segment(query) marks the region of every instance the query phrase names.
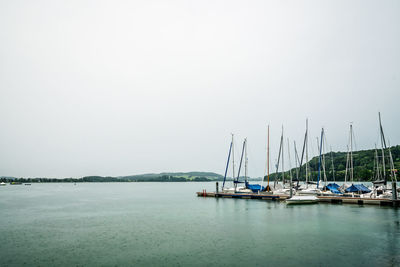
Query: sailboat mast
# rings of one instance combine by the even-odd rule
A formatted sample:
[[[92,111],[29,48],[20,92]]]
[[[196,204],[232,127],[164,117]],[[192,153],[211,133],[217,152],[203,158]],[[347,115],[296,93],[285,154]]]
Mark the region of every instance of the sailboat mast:
[[[245,185],[247,185],[248,179],[247,181],[248,173],[248,163],[247,148],[247,138],[245,138]]]
[[[233,183],[235,179],[235,167],[234,152],[234,134],[232,134],[232,164],[233,178],[232,176],[233,181]],[[236,192],[236,183],[234,183],[234,184],[235,190]]]
[[[345,181],[344,185],[346,185],[347,181],[348,170],[349,166],[349,145],[347,145],[347,155],[346,162],[345,177]]]
[[[276,174],[278,177],[279,166],[282,150],[282,139],[283,135],[281,135],[280,145],[279,150],[277,162],[276,167]],[[274,188],[276,187],[277,181],[279,179],[275,178],[274,181]]]
[[[353,131],[352,124],[350,124],[350,171],[351,181],[353,184],[353,177],[354,179],[353,174]]]
[[[298,164],[300,164],[297,150],[296,146],[296,142],[294,140],[294,146],[295,158],[296,174],[296,178],[298,183],[299,175],[299,168]]]
[[[396,174],[395,173],[393,160],[390,147],[390,141],[389,143],[388,151],[389,153],[390,166],[391,170],[391,178],[392,182],[395,181],[397,182]]]
[[[332,177],[334,182],[335,182],[334,167],[333,155],[332,151],[332,147],[330,147],[331,162],[332,166]]]
[[[380,179],[380,171],[379,164],[378,155],[377,146],[375,143],[375,166],[376,164],[375,168],[376,174],[375,173],[376,179],[378,182]]]
[[[306,129],[305,144],[306,146],[305,145],[306,155],[306,187],[308,187],[308,118],[306,121]]]
[[[241,168],[244,154],[245,146],[246,142],[246,138],[245,137],[243,144],[241,156],[240,161],[238,172],[236,180],[236,183],[234,184],[237,184],[239,180]]]
[[[326,189],[327,181],[326,171],[325,158],[326,150],[325,148],[327,143],[326,141],[326,137],[325,132],[324,130],[323,139],[321,142],[322,146],[322,166],[324,178],[324,185]]]
[[[317,184],[317,188],[319,188],[319,183],[321,170],[322,156],[322,143],[324,130],[322,127],[321,134],[321,143],[319,146],[318,137],[317,140],[317,144],[319,148],[319,160],[318,173]]]
[[[284,189],[285,185],[285,179],[284,164],[284,143],[283,139],[284,141],[283,136],[283,125],[282,127],[282,134],[281,138],[282,148],[282,184]]]
[[[228,169],[230,160],[231,153],[232,149],[232,145],[233,145],[232,141],[231,141],[229,150],[227,162],[225,171],[223,183],[222,188],[223,191],[225,183]]]
[[[292,183],[293,178],[292,173],[291,159],[290,152],[290,147],[289,138],[287,138],[288,155],[289,167],[290,182]]]
[[[382,162],[383,174],[383,178],[386,186],[387,179],[386,177],[385,162],[385,158],[384,149],[386,148],[386,144],[383,132],[383,130],[381,122],[381,118],[380,111],[378,114],[379,118],[380,134],[381,144]]]
[[[268,192],[270,190],[269,183],[270,178],[269,173],[270,156],[269,144],[270,132],[270,126],[268,125],[267,142],[267,188]]]

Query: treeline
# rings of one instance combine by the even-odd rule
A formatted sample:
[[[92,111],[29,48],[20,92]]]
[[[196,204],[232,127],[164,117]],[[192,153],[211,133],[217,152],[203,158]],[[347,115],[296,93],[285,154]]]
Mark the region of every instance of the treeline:
[[[353,151],[353,176],[355,181],[372,181],[376,179],[376,153],[374,148],[370,150]],[[347,152],[331,152],[324,154],[325,160],[325,172],[328,180],[345,181],[346,170]],[[319,157],[315,156],[309,162],[309,168],[311,180],[316,181],[318,177]],[[400,145],[390,147],[393,160],[395,172],[400,168]],[[297,168],[290,169],[294,178],[296,177],[296,172],[299,171],[299,180],[305,180],[305,164],[303,164],[301,168],[295,169]],[[386,149],[385,154],[385,172],[388,180],[390,180],[391,171],[388,151]],[[378,153],[379,169],[382,177],[383,171],[381,150],[378,149]],[[282,179],[282,172],[278,172],[270,175],[270,179],[274,180],[275,178]],[[285,179],[290,179],[290,171],[286,171],[284,174]],[[321,176],[323,180],[323,169],[321,166]],[[347,179],[349,180],[350,175],[348,172]],[[332,160],[333,162],[333,168],[332,168]]]
[[[149,177],[145,176],[141,177],[142,176],[135,176],[134,178],[130,178],[122,177],[123,178],[115,177],[89,176],[78,178],[61,178],[63,179],[55,178],[24,178],[4,177],[0,178],[0,182],[4,182],[7,183],[11,182],[30,183],[38,183],[42,182],[47,183],[61,183],[70,182],[74,183],[89,182],[191,182],[210,181],[214,181],[206,177],[190,177],[192,178],[179,177],[168,175],[161,175],[159,176]]]

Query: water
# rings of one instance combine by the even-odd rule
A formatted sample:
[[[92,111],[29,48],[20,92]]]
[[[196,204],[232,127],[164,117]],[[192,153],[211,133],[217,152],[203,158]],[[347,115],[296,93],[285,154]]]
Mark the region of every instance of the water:
[[[400,210],[373,206],[319,204],[299,206],[287,206],[283,203],[254,200],[205,198],[197,197],[194,193],[205,188],[209,191],[215,190],[215,183],[85,183],[79,184],[66,183],[56,184],[8,185],[0,188],[0,266],[206,266],[270,266],[274,265],[293,266],[400,266]]]

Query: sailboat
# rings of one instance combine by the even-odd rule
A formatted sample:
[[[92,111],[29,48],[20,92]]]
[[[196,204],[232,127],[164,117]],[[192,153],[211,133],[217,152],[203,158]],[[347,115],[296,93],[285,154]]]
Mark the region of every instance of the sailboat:
[[[297,195],[316,195],[320,193],[321,191],[318,187],[317,189],[317,184],[314,182],[310,181],[309,176],[309,170],[308,149],[308,118],[306,121],[306,129],[303,146],[302,155],[300,165],[300,172],[301,170],[301,165],[303,161],[304,153],[305,152],[306,159],[305,166],[305,184],[304,184],[299,187],[299,192],[298,190]]]
[[[318,198],[314,195],[294,195],[296,196],[292,196],[292,197],[285,200],[286,204],[290,205],[293,204],[313,204],[318,203]]]
[[[350,146],[349,147],[350,149],[347,155],[346,169],[345,176],[345,182],[342,187],[342,190],[347,193],[353,193],[351,194],[357,193],[359,194],[368,193],[372,191],[362,184],[354,184],[354,175],[353,154],[353,135],[354,137],[352,123],[350,123],[350,137],[349,135],[350,143],[349,141]],[[350,187],[347,183],[347,175],[349,172],[351,183]]]
[[[232,135],[232,137],[229,150],[227,163],[225,171],[224,179],[222,187],[222,192],[227,193],[251,193],[252,191],[243,186],[238,186],[238,184],[242,183],[244,183],[239,181],[240,172],[242,164],[244,153],[246,150],[245,170],[245,178],[247,182],[247,149],[246,149],[247,139],[244,140],[241,157],[238,173],[237,178],[235,175],[235,170],[234,149],[234,134],[230,134]],[[229,166],[231,155],[232,157],[232,170],[233,186],[229,188],[225,188],[226,178]]]
[[[231,155],[232,154],[233,175],[233,179],[235,179],[234,162],[233,152],[234,136],[235,135],[231,134],[232,137],[229,149],[228,157],[225,171],[223,183],[222,188],[222,192],[230,192],[234,193],[235,189],[236,188],[225,188],[226,179],[229,166]]]
[[[282,126],[282,131],[279,150],[277,162],[276,167],[276,176],[278,176],[279,167],[281,166],[281,172],[282,176],[281,180],[282,184],[279,184],[279,179],[275,177],[274,183],[274,187],[273,194],[276,195],[290,195],[293,190],[291,180],[287,182],[285,178],[284,163],[284,143],[283,128]]]
[[[241,165],[242,167],[243,155],[245,158],[245,179],[244,184],[245,182],[245,187],[236,187],[235,193],[251,193],[256,192],[261,190],[261,189],[260,185],[250,185],[248,182],[247,176],[248,172],[248,166],[247,147],[247,138],[245,138],[243,144],[241,158],[239,166],[238,173],[235,183],[236,185],[240,183],[244,183],[239,181],[240,175]]]
[[[238,191],[241,193],[243,192],[248,193],[256,193],[264,190],[264,187],[260,184],[250,184],[247,178],[248,178],[247,174],[248,166],[247,147],[247,138],[245,138],[244,141],[243,145],[243,149],[245,153],[245,175],[244,173],[245,187],[242,189]],[[238,175],[238,180],[239,178],[239,173]],[[239,166],[239,170],[240,172],[240,168]],[[243,152],[242,155],[243,157]]]
[[[390,145],[387,147],[382,125],[380,111],[378,114],[379,120],[380,138],[381,142],[382,164],[382,178],[380,172],[379,162],[377,154],[377,150],[375,151],[376,161],[376,180],[373,182],[374,186],[374,190],[377,194],[379,198],[390,198],[397,199],[397,192],[395,191],[391,192],[391,191],[387,189],[387,176],[386,169],[385,150],[387,150],[389,158],[390,174],[392,184],[392,188],[397,182],[397,180],[393,162],[392,153],[391,155]]]

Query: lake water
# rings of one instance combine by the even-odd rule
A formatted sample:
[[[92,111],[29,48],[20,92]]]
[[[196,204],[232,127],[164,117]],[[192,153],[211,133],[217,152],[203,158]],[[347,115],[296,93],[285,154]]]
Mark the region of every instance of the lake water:
[[[298,206],[288,206],[279,202],[254,200],[204,198],[195,196],[195,192],[204,189],[215,191],[215,183],[79,183],[20,185],[8,185],[0,188],[0,266],[207,266],[270,266],[274,265],[291,266],[400,266],[400,209],[370,206],[321,204]]]

